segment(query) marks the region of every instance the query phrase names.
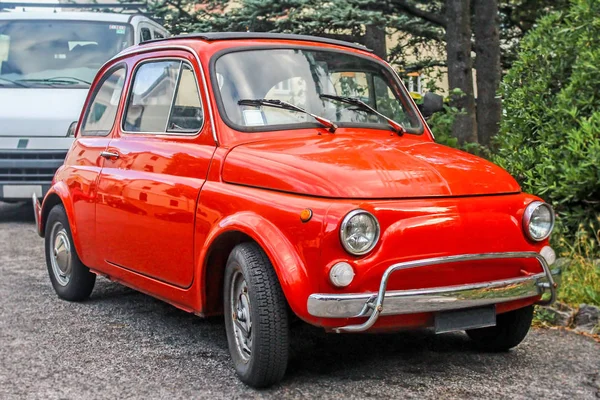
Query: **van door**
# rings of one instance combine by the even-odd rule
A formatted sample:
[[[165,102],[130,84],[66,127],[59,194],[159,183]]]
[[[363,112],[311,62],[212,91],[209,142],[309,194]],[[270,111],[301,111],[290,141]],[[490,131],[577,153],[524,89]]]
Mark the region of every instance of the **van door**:
[[[106,160],[99,179],[96,233],[103,257],[108,266],[124,268],[179,287],[187,287],[192,284],[194,267],[194,229],[196,206],[216,146],[208,120],[205,94],[200,92],[196,75],[199,65],[189,53],[182,51],[170,51],[140,56],[136,59],[121,123],[106,151],[114,155]]]

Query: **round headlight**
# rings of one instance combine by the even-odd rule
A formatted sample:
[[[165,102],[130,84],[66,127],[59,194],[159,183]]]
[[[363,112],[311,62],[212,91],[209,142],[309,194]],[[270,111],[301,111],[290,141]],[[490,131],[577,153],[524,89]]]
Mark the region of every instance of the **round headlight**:
[[[550,205],[547,204],[540,201],[534,201],[526,207],[523,219],[523,225],[526,235],[531,239],[535,241],[541,241],[549,237],[554,225],[554,213]]]
[[[345,250],[351,254],[356,255],[364,255],[373,249],[377,243],[380,233],[379,223],[375,217],[365,210],[358,209],[347,214],[342,223],[340,233],[341,242]]]

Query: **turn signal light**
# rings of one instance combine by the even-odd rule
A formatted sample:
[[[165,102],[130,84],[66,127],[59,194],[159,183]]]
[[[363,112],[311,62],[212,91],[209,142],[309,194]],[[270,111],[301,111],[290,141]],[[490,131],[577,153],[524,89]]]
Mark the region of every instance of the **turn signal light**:
[[[312,217],[313,213],[311,209],[307,208],[307,209],[302,210],[300,214],[300,218],[302,222],[308,222]]]
[[[329,273],[331,282],[334,286],[339,287],[345,287],[349,285],[352,281],[355,275],[354,271],[351,265],[346,262],[337,262],[331,269]]]

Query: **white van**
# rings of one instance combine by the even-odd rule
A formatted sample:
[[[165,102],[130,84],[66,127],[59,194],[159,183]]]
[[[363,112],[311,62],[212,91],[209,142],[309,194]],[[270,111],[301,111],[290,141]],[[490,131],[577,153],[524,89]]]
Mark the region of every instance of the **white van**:
[[[61,165],[73,140],[72,129],[78,119],[90,85],[100,67],[108,60],[127,47],[148,40],[167,37],[168,33],[163,27],[143,15],[82,12],[0,12],[0,201],[18,201],[31,198],[33,194],[41,198],[49,187],[56,169]]]

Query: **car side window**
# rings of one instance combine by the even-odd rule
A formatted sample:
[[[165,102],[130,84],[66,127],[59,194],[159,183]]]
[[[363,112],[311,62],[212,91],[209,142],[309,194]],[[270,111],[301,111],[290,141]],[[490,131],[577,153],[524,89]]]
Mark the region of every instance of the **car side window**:
[[[157,39],[161,39],[165,37],[163,34],[157,31],[154,31],[154,38]]]
[[[140,41],[143,42],[147,41],[152,40],[151,32],[149,28],[141,28],[141,32]]]
[[[182,61],[155,61],[142,64],[137,70],[134,76],[123,126],[124,130],[129,132],[162,133],[166,131],[167,123],[170,113],[181,62]]]
[[[184,63],[182,66],[177,87],[175,101],[172,108],[168,126],[168,132],[198,132],[203,125],[204,117],[196,80],[194,72],[189,64]]]
[[[82,136],[105,136],[109,134],[113,127],[119,103],[123,89],[126,72],[125,66],[121,66],[105,75],[99,83],[85,114],[85,118],[81,130]]]
[[[203,126],[204,116],[194,72],[189,64],[177,60],[147,61],[138,68],[133,78],[128,102],[123,121],[123,131],[133,133],[146,133],[163,134],[167,132],[174,133],[196,133]]]

